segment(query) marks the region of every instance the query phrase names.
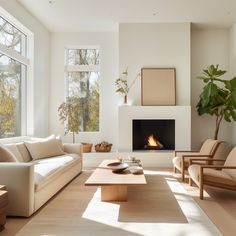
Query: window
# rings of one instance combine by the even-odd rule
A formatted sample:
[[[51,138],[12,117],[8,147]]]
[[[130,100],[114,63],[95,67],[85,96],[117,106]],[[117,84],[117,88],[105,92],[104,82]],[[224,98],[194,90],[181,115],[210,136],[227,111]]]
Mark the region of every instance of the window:
[[[98,47],[77,47],[73,48],[66,48],[66,71],[67,97],[78,97],[80,105],[80,131],[87,132],[92,132],[99,131],[99,91],[100,69],[100,56]]]
[[[15,19],[1,8],[0,9],[0,138],[14,137],[28,134],[27,133],[27,114],[28,112],[27,107],[28,105],[26,100],[28,87],[27,80],[31,71],[29,47],[29,43],[32,38],[32,33],[29,37],[30,32]]]

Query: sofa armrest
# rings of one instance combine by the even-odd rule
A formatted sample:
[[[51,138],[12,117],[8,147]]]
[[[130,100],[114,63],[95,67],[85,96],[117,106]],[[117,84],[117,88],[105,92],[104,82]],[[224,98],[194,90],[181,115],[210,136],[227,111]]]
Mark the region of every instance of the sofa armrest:
[[[64,151],[67,153],[75,153],[81,155],[82,155],[82,144],[78,143],[63,143]]]
[[[7,210],[7,215],[16,216],[23,216],[27,217],[31,215],[34,211],[34,163],[6,162],[0,162],[0,183],[6,186],[8,192],[8,196],[9,202]]]

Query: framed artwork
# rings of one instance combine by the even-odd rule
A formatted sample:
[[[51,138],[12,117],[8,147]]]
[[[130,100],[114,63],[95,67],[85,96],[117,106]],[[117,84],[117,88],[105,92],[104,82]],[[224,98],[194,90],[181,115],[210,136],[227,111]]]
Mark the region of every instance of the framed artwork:
[[[141,104],[145,106],[171,106],[176,105],[176,84],[175,80],[176,74],[175,68],[142,68],[141,73]]]

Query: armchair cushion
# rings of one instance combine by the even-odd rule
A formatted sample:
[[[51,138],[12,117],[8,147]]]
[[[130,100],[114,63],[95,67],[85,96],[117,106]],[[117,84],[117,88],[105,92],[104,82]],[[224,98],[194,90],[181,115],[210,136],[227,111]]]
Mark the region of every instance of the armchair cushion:
[[[176,156],[177,155],[179,156],[174,157],[172,161],[175,167],[176,166],[180,171],[181,167],[182,157],[183,156],[191,155],[189,156],[191,157],[185,157],[184,160],[185,163],[184,163],[187,168],[189,164],[189,159],[194,158],[192,157],[191,156],[192,155],[200,155],[200,153],[198,152],[176,152]],[[193,157],[195,158],[197,157]]]
[[[232,151],[231,151],[226,159],[225,164],[224,162],[224,166],[236,166],[236,147],[234,147]],[[222,169],[224,170],[221,170],[229,175],[236,181],[236,169]]]
[[[204,168],[203,171],[203,175],[204,181],[209,182],[220,184],[222,184],[232,186],[236,186],[236,181],[229,175],[223,171],[210,168]],[[200,165],[198,165],[194,164],[189,167],[188,170],[191,177],[194,181],[195,183],[199,184],[200,180]]]
[[[219,141],[218,140],[208,139],[203,143],[203,144],[200,150],[200,153],[203,154],[213,154],[213,153],[215,149],[214,147],[216,146]]]

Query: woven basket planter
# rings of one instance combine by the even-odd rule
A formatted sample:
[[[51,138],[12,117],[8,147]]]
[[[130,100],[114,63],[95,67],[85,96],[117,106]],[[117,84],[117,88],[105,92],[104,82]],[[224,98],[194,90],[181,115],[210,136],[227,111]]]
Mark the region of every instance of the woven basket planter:
[[[98,152],[110,152],[111,150],[112,144],[105,142],[101,142],[103,143],[96,144],[95,147],[95,151]]]
[[[91,152],[93,144],[89,143],[81,143],[82,145],[82,151],[83,153],[87,153]]]

